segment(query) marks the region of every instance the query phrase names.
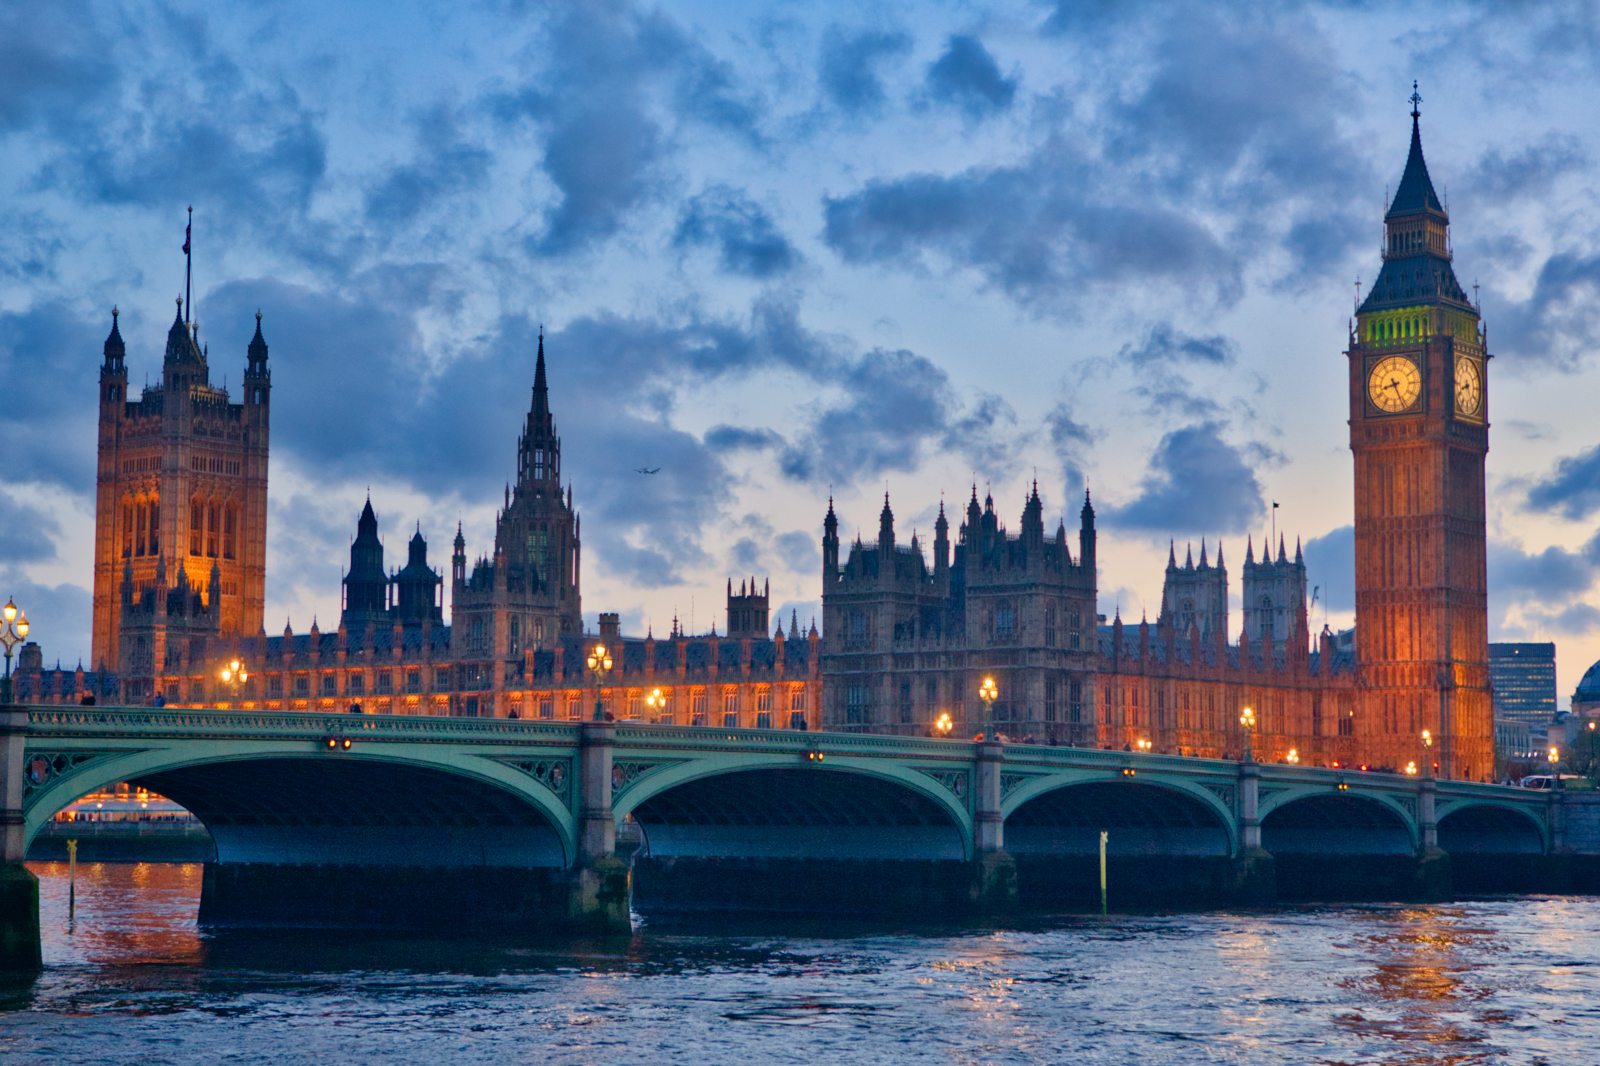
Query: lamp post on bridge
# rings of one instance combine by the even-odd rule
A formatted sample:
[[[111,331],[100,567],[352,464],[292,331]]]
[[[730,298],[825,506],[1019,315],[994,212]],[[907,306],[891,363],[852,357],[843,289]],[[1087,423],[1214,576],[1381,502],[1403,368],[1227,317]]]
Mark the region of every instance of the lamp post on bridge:
[[[978,694],[985,707],[985,722],[992,733],[994,725],[992,715],[993,705],[997,698],[998,692],[996,681],[991,674],[983,678],[980,684]]]
[[[1252,740],[1252,734],[1256,724],[1256,716],[1254,710],[1249,706],[1245,706],[1241,712],[1239,720],[1241,725],[1243,752],[1241,761],[1248,763],[1253,761]]]
[[[219,670],[218,676],[224,685],[228,686],[234,702],[238,701],[243,686],[248,681],[250,676],[243,662],[235,656]]]
[[[13,686],[11,672],[13,649],[15,645],[25,640],[30,630],[30,625],[24,612],[17,607],[9,596],[7,602],[0,610],[0,642],[4,647],[4,673],[0,680],[0,705],[9,704],[13,702]]]
[[[660,687],[656,687],[646,694],[644,702],[649,711],[653,723],[668,702]]]
[[[605,678],[614,665],[612,657],[605,645],[601,643],[595,645],[587,657],[586,664],[596,681],[596,701],[593,721],[605,721],[603,702],[603,687]]]

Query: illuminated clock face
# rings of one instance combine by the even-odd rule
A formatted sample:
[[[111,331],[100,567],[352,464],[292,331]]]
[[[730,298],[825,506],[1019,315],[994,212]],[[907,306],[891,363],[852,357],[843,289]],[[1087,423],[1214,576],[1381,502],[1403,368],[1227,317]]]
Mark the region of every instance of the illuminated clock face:
[[[1373,366],[1369,379],[1369,397],[1374,406],[1383,412],[1396,413],[1410,409],[1415,403],[1421,391],[1421,374],[1416,364],[1409,359],[1401,356],[1390,356],[1379,361]]]
[[[1469,416],[1478,415],[1482,404],[1482,384],[1480,372],[1475,362],[1468,358],[1458,358],[1455,365],[1454,380],[1455,402],[1458,413]]]

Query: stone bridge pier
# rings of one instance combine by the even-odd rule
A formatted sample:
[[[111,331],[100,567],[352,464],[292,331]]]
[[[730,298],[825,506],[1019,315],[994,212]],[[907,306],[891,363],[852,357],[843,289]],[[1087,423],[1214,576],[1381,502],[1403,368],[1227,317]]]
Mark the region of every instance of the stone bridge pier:
[[[24,745],[29,722],[27,709],[13,705],[0,705],[0,972],[35,971],[42,966],[39,914],[39,887],[37,879],[23,864],[26,843],[23,798]]]
[[[613,808],[615,725],[610,722],[582,722],[579,755],[579,781],[580,795],[577,858],[569,875],[568,918],[575,924],[609,932],[627,932],[630,928],[631,873],[629,864],[616,856],[617,828]]]

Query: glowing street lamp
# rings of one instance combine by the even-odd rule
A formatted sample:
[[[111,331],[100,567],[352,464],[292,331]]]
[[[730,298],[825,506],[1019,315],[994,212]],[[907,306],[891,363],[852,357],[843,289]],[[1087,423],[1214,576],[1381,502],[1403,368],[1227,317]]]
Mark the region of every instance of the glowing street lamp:
[[[932,724],[932,734],[937,737],[948,737],[952,731],[954,723],[948,711],[942,711],[934,720]]]
[[[667,701],[665,696],[660,688],[656,687],[646,694],[645,703],[653,719],[665,708]]]
[[[0,680],[0,704],[10,704],[13,698],[12,691],[11,666],[14,646],[27,638],[30,627],[24,612],[17,607],[9,596],[6,604],[0,610],[0,642],[4,648],[4,673]]]
[[[242,686],[248,681],[250,676],[243,662],[235,656],[219,670],[219,679],[230,688],[234,698],[238,698]]]
[[[604,721],[603,694],[604,679],[614,666],[612,656],[604,644],[596,644],[585,659],[587,667],[595,678],[596,688],[596,701],[594,721]]]
[[[1148,754],[1152,749],[1152,743],[1150,739],[1146,737],[1141,737],[1136,740],[1135,745],[1140,752]]]
[[[1433,735],[1429,729],[1422,729],[1421,738],[1424,747],[1423,772],[1424,776],[1431,777],[1433,765],[1431,753],[1433,742]]]
[[[998,691],[995,679],[991,676],[985,676],[980,683],[978,694],[986,709],[985,714],[985,719],[992,722],[992,707],[998,696]]]
[[[1252,734],[1256,724],[1256,716],[1253,708],[1247,706],[1242,709],[1239,719],[1242,731],[1243,747],[1243,761],[1248,762],[1252,760],[1252,752],[1251,748]]]
[[[1297,766],[1300,762],[1300,755],[1297,748],[1290,748],[1284,760],[1289,764]]]

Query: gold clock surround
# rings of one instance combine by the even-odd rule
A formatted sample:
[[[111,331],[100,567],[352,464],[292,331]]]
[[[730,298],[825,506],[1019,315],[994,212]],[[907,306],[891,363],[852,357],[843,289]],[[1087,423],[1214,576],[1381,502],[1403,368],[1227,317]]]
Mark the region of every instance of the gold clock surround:
[[[1469,417],[1479,417],[1482,410],[1482,376],[1477,364],[1470,358],[1463,356],[1456,359],[1454,374],[1454,392],[1456,413]]]
[[[1409,410],[1416,406],[1422,387],[1421,371],[1416,362],[1405,356],[1393,355],[1382,358],[1373,365],[1368,377],[1368,398],[1373,406],[1384,413],[1395,414]]]

